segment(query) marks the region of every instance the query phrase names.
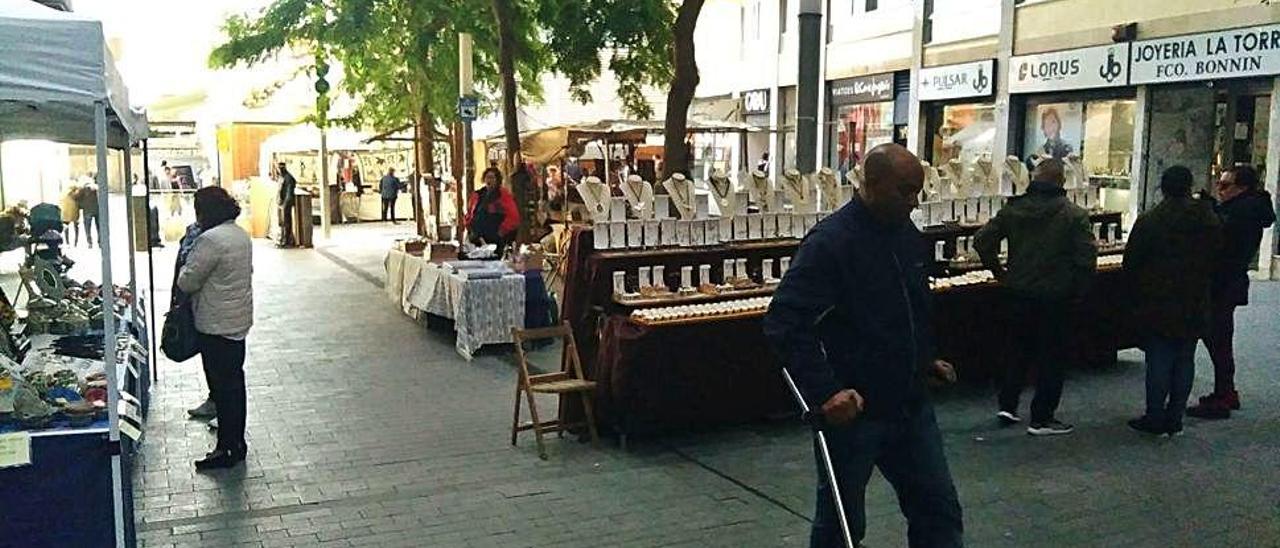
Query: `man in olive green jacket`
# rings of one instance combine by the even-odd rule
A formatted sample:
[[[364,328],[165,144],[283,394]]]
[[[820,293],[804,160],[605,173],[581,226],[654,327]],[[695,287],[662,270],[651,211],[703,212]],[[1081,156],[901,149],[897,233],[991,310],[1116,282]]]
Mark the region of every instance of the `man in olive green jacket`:
[[[1075,305],[1083,296],[1096,269],[1096,249],[1087,211],[1069,202],[1063,189],[1064,171],[1062,161],[1047,158],[1038,165],[1026,193],[1012,199],[975,237],[975,246],[984,264],[1011,293],[1015,312],[1013,329],[1023,351],[1007,371],[1001,387],[997,417],[1008,425],[1019,423],[1018,404],[1028,365],[1033,362],[1038,368],[1035,396],[1031,406],[1031,422],[1027,431],[1031,435],[1069,434],[1074,428],[1057,420],[1055,414],[1061,397],[1068,351],[1068,320]],[[1000,264],[1000,241],[1009,240],[1007,266]]]

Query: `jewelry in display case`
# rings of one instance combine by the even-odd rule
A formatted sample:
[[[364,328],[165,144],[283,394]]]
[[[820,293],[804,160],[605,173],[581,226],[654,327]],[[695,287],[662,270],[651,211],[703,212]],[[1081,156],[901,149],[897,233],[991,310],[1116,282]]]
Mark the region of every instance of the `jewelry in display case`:
[[[680,294],[685,295],[691,294],[696,292],[696,288],[692,285],[692,276],[693,266],[681,266],[681,284],[678,291]]]
[[[692,231],[691,227],[692,221],[684,220],[676,221],[677,244],[681,247],[690,247],[692,244]]]
[[[842,205],[840,201],[841,195],[839,184],[836,173],[828,167],[824,167],[820,171],[817,178],[820,192],[820,211],[833,211],[837,209]]]
[[[659,229],[661,245],[665,247],[673,247],[679,245],[678,234],[678,221],[671,219],[664,219],[659,221],[660,231]]]
[[[707,181],[708,186],[710,189],[712,198],[716,201],[721,217],[732,217],[737,213],[736,208],[736,193],[731,180],[723,170],[717,168],[711,174]]]
[[[753,241],[762,239],[763,235],[763,214],[752,214],[747,217],[748,225],[748,239],[753,240]]]

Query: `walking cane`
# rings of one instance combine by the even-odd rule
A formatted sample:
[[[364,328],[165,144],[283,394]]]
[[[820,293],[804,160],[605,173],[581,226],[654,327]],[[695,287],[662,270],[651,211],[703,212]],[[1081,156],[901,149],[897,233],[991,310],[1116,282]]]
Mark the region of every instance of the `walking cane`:
[[[792,394],[799,404],[802,411],[802,420],[813,428],[815,432],[820,455],[834,502],[845,546],[849,548],[858,548],[852,538],[848,523],[826,437],[823,431],[826,425],[823,415],[819,412],[811,411],[800,392],[789,372],[784,367],[783,374]]]

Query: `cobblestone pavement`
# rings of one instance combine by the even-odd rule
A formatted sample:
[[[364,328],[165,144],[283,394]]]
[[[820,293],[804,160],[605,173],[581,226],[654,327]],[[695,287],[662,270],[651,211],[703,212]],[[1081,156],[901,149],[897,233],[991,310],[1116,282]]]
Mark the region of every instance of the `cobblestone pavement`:
[[[312,251],[279,251],[264,245],[256,249],[257,325],[249,340],[249,459],[244,468],[205,476],[195,474],[191,462],[209,449],[214,438],[201,423],[186,420],[184,410],[203,399],[203,381],[195,364],[164,364],[134,482],[142,546],[803,546],[807,541],[814,469],[807,432],[794,422],[769,423],[638,441],[626,453],[607,441],[599,449],[567,439],[550,441],[550,460],[540,462],[528,437],[515,449],[507,443],[515,371],[503,349],[487,351],[470,364],[459,359],[446,334],[428,332],[397,311],[377,285],[389,229],[378,225],[341,232],[330,247]],[[1121,367],[1072,373],[1060,416],[1078,424],[1076,436],[1040,440],[994,426],[989,390],[963,386],[939,397],[938,413],[963,505],[970,546],[1280,546],[1280,371],[1280,343],[1270,322],[1280,306],[1280,286],[1265,283],[1255,290],[1255,304],[1242,314],[1239,338],[1244,410],[1229,422],[1189,422],[1186,436],[1171,441],[1139,437],[1123,424],[1141,408],[1141,353],[1125,352]],[[886,482],[876,476],[868,493],[869,547],[905,546],[905,526]],[[1212,381],[1206,355],[1199,356],[1198,394]]]

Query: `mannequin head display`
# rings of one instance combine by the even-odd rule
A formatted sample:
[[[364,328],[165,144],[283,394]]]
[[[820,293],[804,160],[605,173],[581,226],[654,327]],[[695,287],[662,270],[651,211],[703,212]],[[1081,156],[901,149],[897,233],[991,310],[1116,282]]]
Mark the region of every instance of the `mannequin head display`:
[[[735,192],[732,181],[724,171],[720,169],[715,169],[708,178],[707,184],[711,192],[712,197],[719,207],[722,216],[728,215],[732,215],[735,205]]]
[[[1029,173],[1026,166],[1018,157],[1012,155],[1005,158],[1005,168],[1002,177],[1003,187],[1002,192],[1010,192],[1014,195],[1020,194],[1026,188],[1029,183]]]
[[[638,174],[633,174],[628,176],[622,185],[622,193],[630,209],[637,218],[646,219],[651,217],[653,213],[654,193],[653,185],[645,180]]]
[[[694,187],[691,181],[681,173],[675,173],[663,183],[672,203],[676,208],[681,220],[693,220],[696,212],[696,207]]]
[[[807,190],[807,182],[798,170],[791,168],[784,171],[784,182],[783,186],[789,201],[794,204],[803,204],[809,201],[809,196]]]
[[[970,173],[970,192],[969,197],[979,197],[985,195],[995,194],[992,189],[994,180],[994,173],[992,165],[992,161],[989,155],[983,154],[974,160],[973,168]]]
[[[924,182],[923,201],[934,201],[938,199],[941,184],[940,177],[938,170],[930,165],[929,162],[922,161],[921,165],[924,170],[925,176]]]
[[[821,194],[821,206],[823,211],[833,211],[839,208],[842,203],[842,198],[836,173],[832,169],[824,167],[817,173],[818,184]]]
[[[766,172],[758,169],[751,172],[749,178],[749,183],[747,187],[750,193],[750,198],[760,209],[765,210],[772,208],[772,186]]]
[[[601,222],[608,221],[610,205],[611,191],[598,177],[591,175],[584,178],[576,187],[588,210],[591,220]]]

